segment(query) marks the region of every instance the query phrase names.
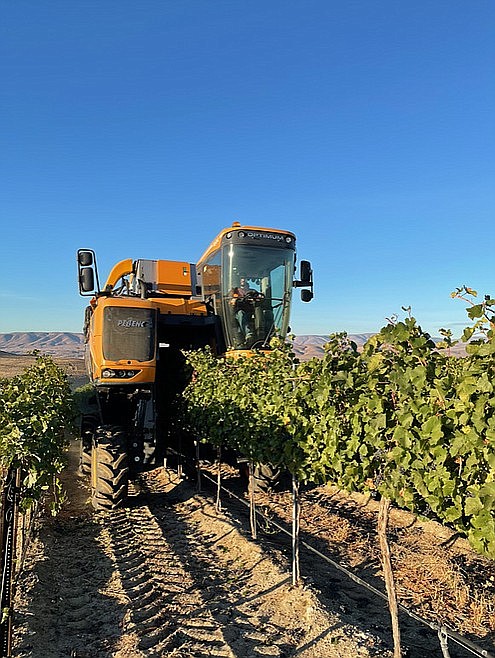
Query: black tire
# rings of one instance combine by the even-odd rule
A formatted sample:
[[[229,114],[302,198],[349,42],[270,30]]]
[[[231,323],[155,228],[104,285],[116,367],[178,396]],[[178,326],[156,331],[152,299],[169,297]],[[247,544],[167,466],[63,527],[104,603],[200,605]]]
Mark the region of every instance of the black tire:
[[[254,473],[254,490],[258,492],[269,492],[277,489],[280,483],[282,474],[282,470],[280,467],[276,467],[271,464],[259,464],[255,466]]]
[[[97,428],[92,449],[91,470],[91,497],[93,507],[97,510],[113,510],[122,507],[127,500],[129,475],[126,434],[122,428],[117,426],[102,426]]]

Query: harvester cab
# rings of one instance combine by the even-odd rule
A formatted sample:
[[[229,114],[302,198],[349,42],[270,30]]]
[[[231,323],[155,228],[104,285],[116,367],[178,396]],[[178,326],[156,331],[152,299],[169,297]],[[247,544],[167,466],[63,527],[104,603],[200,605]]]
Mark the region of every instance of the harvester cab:
[[[174,408],[190,377],[183,351],[209,346],[215,354],[245,353],[255,349],[268,349],[271,336],[287,334],[293,287],[300,287],[303,301],[308,301],[313,297],[311,265],[306,261],[301,261],[300,278],[295,280],[295,235],[286,231],[242,226],[236,222],[230,228],[224,229],[210,245],[196,265],[181,261],[127,259],[116,263],[101,288],[94,250],[80,249],[77,255],[79,290],[81,295],[91,297],[86,308],[84,326],[86,367],[94,390],[93,405],[82,414],[81,469],[91,475],[93,505],[98,509],[111,509],[121,506],[126,499],[128,479],[162,460],[172,440]]]
[[[225,346],[228,353],[241,350],[268,349],[270,340],[275,335],[285,336],[288,330],[292,291],[292,287],[302,287],[301,296],[303,301],[310,301],[313,296],[313,282],[311,266],[308,261],[301,261],[301,278],[294,281],[295,263],[295,237],[293,233],[277,230],[243,227],[238,223],[234,223],[231,228],[223,230],[211,244],[197,263],[197,273],[204,299],[211,305],[221,322]]]

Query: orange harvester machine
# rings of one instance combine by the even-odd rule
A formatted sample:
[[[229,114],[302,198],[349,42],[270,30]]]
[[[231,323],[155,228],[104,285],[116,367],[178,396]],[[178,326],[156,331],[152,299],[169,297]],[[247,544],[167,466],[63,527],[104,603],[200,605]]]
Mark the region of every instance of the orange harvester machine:
[[[288,330],[292,288],[300,286],[303,302],[312,299],[312,273],[310,263],[302,260],[299,279],[295,280],[295,236],[287,231],[234,225],[221,231],[196,264],[179,261],[157,260],[122,260],[113,267],[103,287],[100,286],[95,254],[91,249],[80,249],[77,255],[80,295],[92,297],[85,311],[84,332],[86,347],[85,359],[94,394],[82,416],[81,469],[91,474],[93,503],[96,508],[112,508],[121,505],[127,494],[127,479],[163,458],[173,430],[170,423],[178,398],[190,379],[183,351],[209,346],[217,354],[267,349],[272,335],[285,335]]]

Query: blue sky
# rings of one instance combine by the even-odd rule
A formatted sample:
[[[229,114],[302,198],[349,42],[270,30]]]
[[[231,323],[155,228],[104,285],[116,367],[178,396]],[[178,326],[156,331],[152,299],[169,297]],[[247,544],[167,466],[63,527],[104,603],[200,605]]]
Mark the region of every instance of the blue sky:
[[[94,247],[102,274],[122,258],[162,258],[195,262],[215,235],[234,220],[249,225],[283,228],[296,232],[299,258],[312,260],[316,279],[314,300],[307,305],[294,298],[292,328],[295,333],[376,332],[389,316],[410,305],[421,325],[436,336],[443,325],[457,332],[468,323],[463,304],[448,293],[462,283],[495,295],[494,247],[495,241],[495,3],[491,0],[347,0],[141,0],[18,0],[2,4],[0,19],[0,254],[2,265],[0,331],[80,331],[85,301],[77,294],[75,256],[77,247]]]

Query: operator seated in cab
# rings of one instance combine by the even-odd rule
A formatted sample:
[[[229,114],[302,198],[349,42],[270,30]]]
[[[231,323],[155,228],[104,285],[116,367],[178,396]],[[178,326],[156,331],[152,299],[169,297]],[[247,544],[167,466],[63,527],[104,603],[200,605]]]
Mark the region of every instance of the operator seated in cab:
[[[240,277],[239,281],[239,285],[232,289],[230,303],[234,313],[236,334],[240,342],[240,346],[244,346],[248,343],[252,343],[256,337],[255,334],[255,316],[256,310],[264,299],[264,295],[259,291],[250,287],[249,283],[246,277]]]

